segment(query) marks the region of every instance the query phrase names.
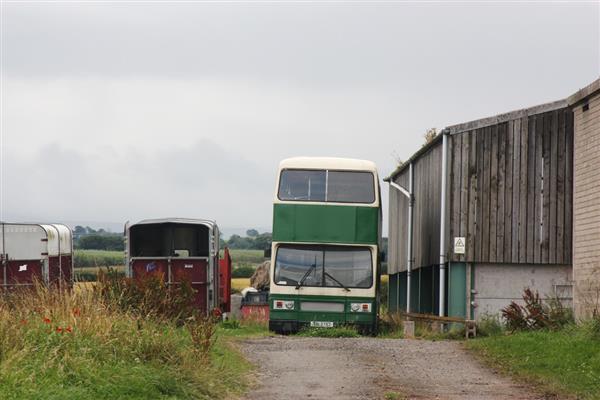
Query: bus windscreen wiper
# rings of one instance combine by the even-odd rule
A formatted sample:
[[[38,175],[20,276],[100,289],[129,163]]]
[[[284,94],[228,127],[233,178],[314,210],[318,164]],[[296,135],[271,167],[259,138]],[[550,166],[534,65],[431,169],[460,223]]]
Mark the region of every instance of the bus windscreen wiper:
[[[344,290],[349,292],[350,290],[349,288],[344,285],[338,280],[328,273],[326,272],[324,272],[324,275],[340,285]]]
[[[308,277],[314,268],[315,270],[316,268],[316,261],[315,263],[311,265],[299,282],[297,284],[295,288],[295,289],[299,289],[303,284],[304,282]]]

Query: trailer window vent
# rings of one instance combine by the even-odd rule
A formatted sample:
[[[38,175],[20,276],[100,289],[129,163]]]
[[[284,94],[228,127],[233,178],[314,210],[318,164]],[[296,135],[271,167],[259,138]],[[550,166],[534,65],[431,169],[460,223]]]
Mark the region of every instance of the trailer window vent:
[[[582,106],[582,111],[584,112],[589,110],[589,103],[587,103]]]

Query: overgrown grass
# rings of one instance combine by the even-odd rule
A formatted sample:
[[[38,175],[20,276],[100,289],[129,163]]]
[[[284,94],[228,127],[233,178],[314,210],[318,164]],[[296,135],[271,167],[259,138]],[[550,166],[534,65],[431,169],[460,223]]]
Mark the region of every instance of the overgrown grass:
[[[586,323],[580,326],[570,325],[557,331],[545,330],[517,332],[509,335],[501,334],[467,341],[466,346],[479,354],[490,364],[510,373],[519,378],[537,385],[543,390],[560,395],[573,395],[583,399],[600,399],[600,321]]]
[[[322,328],[310,327],[303,329],[299,332],[298,332],[297,336],[308,337],[341,338],[345,338],[362,337],[355,328],[347,326],[339,326],[341,327],[326,328]]]
[[[215,333],[209,323],[199,319],[187,320],[183,323],[168,319],[157,319],[138,313],[125,311],[99,294],[99,290],[52,291],[39,286],[32,290],[3,295],[0,299],[0,399],[11,399],[216,399],[231,398],[242,392],[246,385],[245,375],[250,366],[230,344],[220,328]]]

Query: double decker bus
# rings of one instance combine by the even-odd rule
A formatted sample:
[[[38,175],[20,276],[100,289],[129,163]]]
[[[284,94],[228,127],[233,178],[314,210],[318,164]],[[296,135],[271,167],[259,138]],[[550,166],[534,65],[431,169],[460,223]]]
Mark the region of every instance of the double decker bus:
[[[281,333],[295,332],[305,326],[320,327],[331,327],[343,325],[354,325],[363,333],[375,332],[377,323],[380,263],[381,213],[379,180],[375,164],[369,161],[339,158],[317,158],[299,157],[284,160],[280,163],[273,209],[273,238],[271,257],[269,308],[270,315],[269,326],[270,330]]]

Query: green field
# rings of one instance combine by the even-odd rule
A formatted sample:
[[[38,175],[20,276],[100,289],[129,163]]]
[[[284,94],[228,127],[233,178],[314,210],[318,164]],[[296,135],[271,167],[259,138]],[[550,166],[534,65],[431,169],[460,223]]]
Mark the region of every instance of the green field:
[[[595,326],[590,323],[579,326],[568,326],[558,331],[538,331],[520,332],[508,335],[503,334],[467,341],[466,346],[476,352],[491,365],[500,369],[522,380],[536,385],[544,392],[566,396],[575,396],[582,399],[600,399],[600,322],[596,322]]]
[[[252,264],[254,265],[262,263],[265,259],[263,250],[258,250],[236,249],[229,249],[229,250],[234,266],[237,264],[240,265]]]
[[[75,268],[92,267],[107,267],[122,266],[124,263],[124,253],[120,251],[90,250],[75,249],[74,252],[74,264]]]
[[[88,250],[75,250],[74,264],[75,270],[75,278],[80,281],[93,281],[100,270],[104,270],[111,268],[119,272],[124,272],[124,253],[120,251]],[[255,268],[260,264],[265,261],[263,250],[230,249],[230,253],[234,270],[239,269],[241,277],[247,278],[252,275]]]

